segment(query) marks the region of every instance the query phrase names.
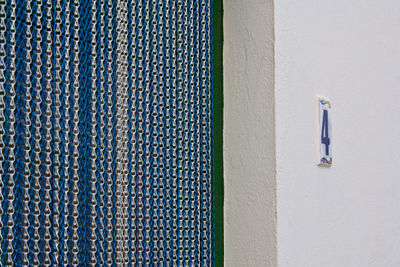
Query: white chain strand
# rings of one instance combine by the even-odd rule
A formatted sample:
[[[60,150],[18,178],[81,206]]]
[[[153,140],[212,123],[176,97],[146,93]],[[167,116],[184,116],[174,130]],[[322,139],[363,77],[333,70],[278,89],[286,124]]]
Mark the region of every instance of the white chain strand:
[[[136,243],[137,257],[136,261],[139,266],[144,264],[143,250],[144,252],[143,243],[144,239],[143,232],[144,228],[143,221],[143,213],[144,207],[143,200],[144,196],[143,189],[144,184],[143,183],[144,172],[143,167],[143,122],[143,110],[144,78],[143,61],[144,55],[143,38],[144,40],[143,31],[144,31],[142,9],[143,11],[143,1],[139,0],[138,3],[138,22],[139,20],[138,29],[138,89],[137,87],[138,93],[137,105],[138,117],[138,124],[137,128],[138,134],[138,139],[136,140],[138,144],[137,159],[138,159],[137,166],[138,171],[137,176],[137,198],[138,202],[137,207],[137,230]]]
[[[15,37],[16,33],[16,5],[15,0],[11,0],[10,35],[10,90],[9,95],[10,101],[9,106],[10,110],[9,119],[9,167],[8,174],[9,172],[8,185],[8,206],[7,210],[8,214],[7,227],[7,266],[11,266],[14,264],[13,259],[14,247],[13,249],[14,235],[14,211],[14,202],[15,198],[14,191],[15,185],[14,176],[16,172],[14,164],[15,162],[15,156],[14,152],[15,146],[14,140],[15,136],[15,120],[16,122],[15,113],[16,107],[15,103],[16,93],[15,89],[16,81],[15,75],[16,69],[16,54],[15,50],[16,46],[16,41]]]
[[[122,227],[123,222],[122,213],[122,200],[122,175],[123,170],[122,161],[122,151],[123,147],[122,140],[122,112],[123,106],[122,91],[121,70],[122,66],[121,57],[121,32],[122,28],[121,23],[121,1],[119,0],[116,5],[116,9],[117,15],[116,19],[117,23],[116,30],[117,35],[116,37],[117,51],[116,49],[117,58],[116,65],[117,69],[116,98],[116,167],[116,192],[115,205],[116,209],[115,214],[115,242],[116,256],[115,260],[116,266],[122,266],[123,260],[123,255],[122,248],[123,244]]]
[[[50,219],[51,211],[50,205],[51,199],[50,193],[51,189],[51,185],[50,180],[52,176],[51,168],[52,164],[51,158],[52,150],[51,144],[52,140],[52,93],[53,89],[52,84],[52,5],[51,1],[47,1],[47,14],[46,19],[47,25],[46,34],[47,38],[46,43],[46,79],[45,77],[46,85],[46,97],[45,104],[46,108],[45,115],[45,177],[44,200],[44,266],[51,266],[51,257],[50,259],[51,247],[50,243],[51,237],[50,229],[51,227],[51,223]]]
[[[196,3],[191,2],[196,6],[191,6],[191,17],[194,21],[190,28],[190,67],[191,65],[190,74],[190,78],[189,82],[191,87],[190,95],[191,95],[189,104],[190,108],[189,122],[191,126],[190,133],[190,164],[191,162],[190,169],[191,176],[190,185],[190,213],[189,211],[190,229],[189,244],[191,252],[190,257],[190,262],[192,263],[196,262],[196,253],[197,249],[195,246],[196,235],[195,220],[199,220],[196,216],[196,186],[198,177],[197,172],[197,166],[198,158],[195,144],[198,144],[198,126],[196,127],[198,116],[198,89],[197,87],[198,83],[195,75],[199,72],[196,68],[197,64],[195,54],[198,46],[196,40],[198,21],[199,21]]]
[[[208,115],[207,113],[208,121],[208,130],[207,128],[208,136],[208,147],[207,151],[208,155],[207,161],[208,161],[208,208],[208,220],[209,224],[208,231],[208,253],[209,251],[208,259],[208,263],[210,267],[213,262],[212,255],[213,251],[212,238],[213,231],[212,233],[212,206],[213,196],[212,198],[213,190],[213,176],[212,178],[213,172],[212,137],[212,100],[213,96],[212,85],[212,60],[210,57],[207,62],[208,75],[207,76],[207,83],[208,107]],[[206,7],[206,11],[207,26],[206,30],[207,34],[207,45],[209,56],[211,57],[212,46],[211,42],[212,42],[211,36],[212,32],[212,8],[210,5],[210,1],[207,1]]]
[[[61,27],[61,1],[57,0],[55,8],[56,12],[55,23],[55,72],[55,79],[54,102],[54,154],[53,171],[54,169],[53,178],[53,231],[54,233],[52,242],[54,243],[53,260],[52,264],[56,265],[56,266],[60,264],[59,259],[60,249],[59,245],[60,239],[59,232],[60,228],[60,212],[59,208],[60,204],[60,157],[61,153],[60,148],[60,144],[61,140],[60,135],[61,127],[60,123],[61,115],[60,110],[61,104],[60,100],[61,92],[61,34],[62,36]]]
[[[129,251],[128,242],[129,238],[128,233],[129,228],[128,221],[128,129],[128,86],[128,43],[128,2],[125,0],[123,2],[123,14],[122,27],[123,25],[122,34],[122,62],[121,66],[123,67],[122,76],[123,102],[123,145],[123,188],[123,228],[123,253],[124,265],[127,266],[129,262],[128,255]]]
[[[166,240],[166,247],[164,247],[162,251],[165,250],[166,256],[161,262],[169,266],[171,265],[171,256],[170,258],[171,248],[170,244],[171,242],[171,236],[170,234],[172,230],[170,227],[171,222],[171,218],[170,213],[172,208],[171,205],[171,198],[170,194],[171,190],[170,181],[171,177],[170,176],[171,168],[170,164],[171,158],[170,151],[171,153],[171,134],[170,136],[171,126],[170,122],[171,118],[171,80],[171,56],[170,58],[171,48],[170,44],[172,35],[171,33],[171,29],[169,21],[173,19],[173,17],[171,14],[170,2],[171,1],[167,0],[165,4],[165,9],[167,14],[166,19],[166,33],[165,37],[166,49],[166,90],[166,126],[165,124],[166,132],[166,167],[166,175],[165,179],[166,183],[166,213],[165,224],[166,236],[164,237]]]
[[[153,140],[152,144],[153,150],[153,192],[152,196],[153,202],[153,244],[152,248],[153,254],[153,264],[156,265],[159,263],[159,234],[159,194],[160,194],[158,185],[160,182],[160,159],[159,155],[160,151],[159,147],[161,130],[159,124],[159,120],[162,119],[159,115],[163,105],[160,96],[160,88],[158,78],[162,77],[160,69],[162,62],[158,61],[158,56],[163,52],[159,42],[160,32],[157,21],[157,17],[161,14],[160,10],[157,14],[157,0],[152,0],[152,18],[151,16],[153,46],[152,61],[152,71],[151,75],[152,79],[152,92],[153,102],[151,103],[153,108]],[[159,20],[162,21],[162,16]]]
[[[127,219],[127,175],[128,171],[127,166],[127,153],[128,149],[127,144],[127,97],[128,95],[127,90],[128,86],[127,79],[127,67],[127,2],[121,0],[117,2],[117,130],[116,134],[117,144],[117,158],[116,199],[116,205],[117,209],[116,214],[116,262],[117,266],[126,266],[128,263],[128,245],[127,234],[128,230]]]
[[[107,86],[108,90],[107,93],[108,97],[107,106],[108,106],[107,113],[107,174],[108,178],[107,185],[107,254],[107,266],[111,266],[114,264],[113,233],[114,228],[113,223],[114,219],[113,204],[113,176],[114,172],[112,164],[113,162],[113,141],[112,143],[113,135],[113,99],[113,89],[112,91],[113,83],[113,67],[112,69],[113,61],[113,16],[113,4],[111,0],[108,0],[108,23],[107,27],[108,37],[108,42],[107,46],[108,50],[107,67]]]
[[[202,57],[198,57],[197,66],[196,73],[197,71],[197,79],[196,81],[198,94],[196,100],[197,105],[196,112],[198,125],[196,133],[196,140],[197,144],[196,159],[197,166],[196,170],[197,176],[196,196],[197,208],[196,212],[197,214],[197,227],[196,231],[197,237],[197,243],[196,254],[197,258],[196,262],[200,264],[202,263],[201,254],[200,250],[202,249],[201,228],[201,218],[202,212],[201,207],[202,197],[201,199],[202,189],[201,184],[202,172],[201,168],[202,164],[201,159],[202,159],[201,142],[201,114],[202,110],[201,103],[202,96],[201,79],[201,71]],[[200,12],[201,8],[201,3],[200,0],[197,4],[197,13],[199,16],[197,26],[198,26],[197,30],[199,37],[201,35],[202,16]],[[202,39],[198,37],[197,48],[198,53],[202,52],[201,51],[202,43]]]
[[[31,31],[32,23],[31,17],[32,13],[31,4],[31,0],[26,1],[26,71],[25,76],[26,80],[25,85],[25,125],[24,148],[24,184],[23,217],[23,236],[22,259],[22,266],[29,266],[29,260],[28,256],[29,250],[29,241],[30,237],[29,230],[30,225],[29,218],[30,210],[29,206],[30,200],[30,196],[29,192],[31,187],[29,179],[31,174],[30,167],[31,162],[30,153],[31,149],[30,140],[32,136],[31,131],[31,125],[32,125],[30,117],[31,115],[31,99],[32,101],[31,92],[32,87],[31,80],[32,72],[31,68],[32,60],[32,55],[31,57],[32,49],[31,43],[32,35],[32,29]]]
[[[42,103],[41,94],[43,89],[41,84],[42,78],[42,62],[41,58],[42,54],[42,24],[41,20],[42,16],[42,0],[37,0],[37,12],[36,16],[37,20],[36,33],[37,33],[36,40],[36,85],[35,114],[35,145],[34,152],[35,156],[34,165],[34,215],[33,238],[33,265],[37,266],[41,263],[39,262],[40,248],[39,243],[41,238],[40,229],[41,220],[40,217],[41,212],[40,208],[41,196],[40,197],[41,186],[40,182],[41,176],[41,138],[42,140],[41,131],[42,126],[41,119],[42,114],[41,107]]]
[[[183,228],[184,224],[183,215],[183,178],[184,175],[183,170],[183,150],[184,148],[182,142],[184,138],[183,117],[183,98],[185,98],[184,92],[185,88],[184,83],[184,66],[185,62],[184,57],[184,29],[185,25],[183,25],[185,20],[183,12],[184,8],[184,4],[182,0],[178,0],[177,3],[177,51],[177,122],[177,185],[178,188],[177,193],[177,207],[178,212],[177,225],[177,234],[178,238],[177,243],[177,247],[178,265],[183,265],[184,252],[183,237]]]
[[[131,117],[131,141],[130,139],[131,147],[131,182],[130,186],[131,196],[130,194],[131,202],[130,210],[131,218],[131,233],[130,240],[131,258],[131,262],[132,266],[136,266],[136,225],[136,179],[136,150],[136,112],[137,112],[136,107],[136,79],[136,65],[137,59],[136,54],[137,50],[136,43],[136,22],[134,21],[136,17],[136,1],[132,1],[131,4],[132,13],[131,14],[132,20],[131,25],[132,23],[131,41],[130,45],[132,53],[131,74],[131,105],[130,109]]]
[[[209,113],[208,112],[208,105],[206,100],[209,96],[208,92],[209,88],[207,81],[207,77],[206,72],[208,65],[207,61],[205,60],[207,55],[207,21],[202,23],[201,34],[202,45],[200,50],[201,54],[202,62],[201,66],[202,70],[201,72],[202,88],[202,116],[203,118],[201,122],[202,126],[202,139],[201,137],[202,149],[201,153],[202,155],[202,161],[201,174],[203,186],[201,193],[203,198],[201,200],[204,207],[202,211],[202,225],[203,223],[202,234],[203,238],[202,243],[202,253],[203,257],[201,260],[202,264],[208,267],[210,263],[208,262],[209,258],[207,252],[209,249],[207,245],[208,229],[206,226],[208,222],[211,223],[209,220],[209,207],[207,206],[208,202],[209,194],[209,189],[207,185],[210,179],[208,176],[207,162],[208,144],[209,141],[207,137],[209,127],[208,120]],[[207,20],[207,3],[203,0],[202,3],[202,8],[201,12],[202,20]]]
[[[79,148],[80,144],[79,137],[79,101],[80,97],[79,90],[79,21],[79,0],[74,0],[74,19],[73,17],[74,24],[74,44],[73,53],[74,57],[73,62],[73,173],[72,204],[72,266],[77,266],[80,264],[78,256],[79,250],[78,243],[79,239],[78,234],[79,225],[78,220],[79,214],[78,210],[79,202],[78,198],[79,190]]]
[[[178,250],[177,252],[178,244],[178,212],[177,202],[178,202],[177,184],[178,168],[177,170],[178,153],[177,148],[178,144],[178,137],[177,120],[176,116],[177,112],[177,100],[178,102],[177,93],[177,70],[176,66],[178,65],[177,58],[177,42],[176,38],[177,34],[176,21],[177,12],[176,8],[177,2],[172,0],[172,19],[173,21],[171,31],[172,40],[171,49],[172,58],[171,62],[172,68],[172,89],[171,87],[172,95],[172,110],[171,112],[173,115],[171,119],[172,135],[172,160],[169,162],[172,166],[172,175],[170,178],[172,181],[172,229],[171,233],[172,237],[172,261],[174,265],[177,265],[178,257]]]
[[[97,263],[96,252],[96,243],[97,237],[96,233],[97,225],[96,221],[97,213],[96,209],[97,205],[96,194],[97,196],[97,190],[96,186],[97,182],[97,167],[96,163],[97,157],[96,151],[97,147],[96,136],[97,138],[97,130],[96,132],[97,120],[96,116],[97,114],[97,83],[97,63],[96,36],[97,28],[96,30],[97,22],[96,17],[97,13],[96,9],[97,1],[93,0],[91,8],[92,15],[91,22],[91,34],[92,38],[91,43],[91,61],[92,65],[91,66],[91,177],[90,182],[91,186],[90,195],[90,207],[91,211],[90,216],[90,265],[95,267]]]
[[[144,170],[145,186],[144,185],[145,193],[145,203],[144,207],[145,209],[145,221],[144,225],[145,235],[145,244],[144,249],[145,263],[149,264],[150,254],[150,244],[151,240],[150,231],[150,193],[149,193],[151,185],[150,184],[150,180],[151,176],[150,169],[151,162],[150,161],[150,129],[151,125],[150,112],[150,99],[152,91],[150,77],[151,77],[150,68],[150,62],[151,58],[150,51],[151,44],[150,29],[150,12],[151,14],[150,5],[150,1],[147,1],[145,9],[146,14],[145,19],[146,24],[145,25],[146,32],[145,39],[146,40],[145,47],[145,70],[146,74],[145,83],[145,102],[144,100],[145,108],[145,151],[145,166]]]
[[[159,72],[159,90],[158,98],[159,100],[158,104],[159,118],[159,131],[158,138],[159,146],[157,151],[159,166],[159,179],[160,183],[158,192],[159,204],[156,204],[160,214],[158,218],[159,224],[159,241],[157,242],[158,252],[155,256],[155,263],[162,265],[165,259],[162,254],[165,252],[164,242],[166,238],[165,233],[165,223],[164,225],[166,207],[164,204],[165,197],[164,193],[166,185],[165,182],[167,176],[164,176],[164,172],[165,166],[164,162],[166,156],[164,152],[166,137],[164,134],[165,125],[164,120],[165,115],[164,110],[165,109],[164,100],[166,100],[166,94],[164,94],[164,89],[166,85],[163,78],[168,76],[166,72],[166,65],[163,61],[167,54],[164,51],[166,44],[166,34],[164,34],[164,28],[166,28],[165,22],[167,18],[164,14],[165,10],[165,6],[162,1],[159,5],[159,20],[161,23],[159,29],[159,41],[158,45],[159,49],[159,56],[157,65]]]
[[[157,51],[158,53],[156,62],[155,62],[157,73],[159,80],[157,84],[158,88],[157,99],[157,105],[158,119],[159,121],[157,138],[155,141],[157,145],[155,150],[157,155],[157,169],[159,184],[154,190],[157,195],[155,212],[156,216],[155,220],[159,228],[158,231],[158,240],[156,240],[155,249],[156,247],[155,256],[155,263],[162,265],[164,262],[164,258],[162,255],[165,250],[164,244],[165,236],[165,228],[164,224],[165,214],[164,216],[165,208],[164,203],[165,197],[164,193],[166,184],[165,185],[166,176],[164,175],[165,163],[164,165],[165,157],[164,151],[165,145],[165,137],[164,133],[165,125],[164,121],[165,117],[165,106],[164,101],[167,97],[164,93],[164,89],[166,86],[163,79],[166,77],[166,65],[163,60],[166,56],[165,49],[166,44],[165,39],[166,34],[164,34],[165,24],[167,17],[165,13],[165,7],[164,2],[160,2],[159,5],[158,18],[160,23],[156,23],[158,26],[157,36],[158,34]]]
[[[6,70],[5,61],[6,55],[5,48],[6,40],[5,36],[6,30],[6,26],[5,22],[6,16],[6,11],[5,9],[6,5],[6,1],[1,1],[0,4],[0,177],[4,177],[5,172],[3,168],[3,163],[5,162],[4,151],[5,146],[4,139],[5,131],[4,127],[5,117],[4,113],[5,109],[5,103],[4,99],[5,95],[5,68]],[[3,203],[4,199],[3,192],[4,186],[3,179],[0,179],[0,258],[1,260],[4,252],[2,248],[3,246],[3,239],[4,239],[2,234],[4,225],[3,224],[3,214],[4,216]]]
[[[70,174],[69,173],[71,165],[70,162],[70,137],[69,139],[70,131],[70,85],[71,85],[70,78],[70,11],[70,0],[66,0],[65,5],[65,54],[64,52],[65,60],[65,89],[64,93],[65,101],[65,109],[64,113],[65,119],[64,128],[65,126],[64,147],[64,152],[65,156],[64,165],[64,227],[63,260],[64,266],[68,266],[69,262],[69,241],[70,237],[69,232],[69,196],[70,192],[69,187]]]
[[[191,5],[193,2],[189,5],[185,4],[183,12],[187,15],[184,16],[184,28],[183,32],[184,38],[184,79],[183,77],[184,85],[183,83],[184,88],[183,92],[184,98],[184,105],[183,109],[184,117],[183,121],[184,123],[183,130],[184,134],[183,137],[184,141],[183,152],[183,205],[184,208],[183,213],[183,242],[184,264],[185,266],[189,265],[190,244],[189,227],[189,180],[189,142],[190,137],[189,128],[189,100],[190,96],[189,87],[191,81],[189,75],[189,67],[190,61],[189,54],[192,50],[189,42],[191,41],[189,38],[191,33],[190,28],[192,28],[193,12],[192,14],[193,9]]]

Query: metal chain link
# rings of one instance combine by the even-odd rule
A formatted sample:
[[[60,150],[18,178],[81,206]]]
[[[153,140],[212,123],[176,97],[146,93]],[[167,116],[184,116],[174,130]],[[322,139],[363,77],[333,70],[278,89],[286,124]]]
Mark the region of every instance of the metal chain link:
[[[104,253],[105,255],[104,242],[105,238],[104,235],[105,215],[104,211],[105,207],[105,185],[106,181],[105,160],[105,154],[106,146],[105,142],[106,132],[106,125],[105,120],[106,116],[105,109],[106,102],[105,101],[105,85],[106,81],[105,76],[105,20],[105,0],[100,0],[100,67],[100,105],[99,109],[100,117],[100,162],[99,160],[100,169],[99,174],[100,182],[99,202],[100,200],[99,209],[100,212],[99,217],[99,234],[98,241],[100,245],[99,248],[99,265],[104,266]]]
[[[22,260],[22,266],[29,266],[30,261],[28,257],[29,251],[29,245],[30,235],[29,231],[30,223],[29,219],[30,211],[30,191],[31,187],[30,183],[31,169],[30,171],[31,159],[30,155],[31,151],[31,147],[30,140],[32,136],[31,131],[31,125],[32,125],[30,117],[31,115],[31,102],[32,98],[31,95],[32,85],[31,81],[32,73],[31,67],[32,61],[32,55],[31,57],[32,49],[31,41],[32,37],[32,22],[31,18],[32,14],[31,4],[31,0],[26,2],[26,71],[25,75],[26,79],[25,86],[25,121],[24,152],[24,185],[23,218],[23,237]]]
[[[156,265],[159,264],[160,255],[159,254],[160,249],[159,245],[160,235],[159,222],[160,214],[159,216],[161,194],[159,187],[163,177],[161,173],[160,163],[162,159],[160,156],[160,145],[162,142],[162,129],[160,126],[161,113],[163,108],[163,102],[161,88],[160,84],[162,80],[162,72],[161,70],[163,65],[162,60],[163,48],[160,39],[162,35],[162,29],[157,20],[163,21],[162,12],[162,1],[158,7],[156,0],[152,0],[152,17],[151,15],[152,41],[153,49],[151,57],[152,63],[152,71],[151,76],[152,98],[153,100],[151,104],[153,109],[152,115],[153,119],[152,128],[153,136],[151,145],[153,150],[152,156],[153,160],[153,166],[152,175],[153,179],[152,188],[152,206],[153,212],[152,216],[153,224],[152,234],[153,238],[153,245],[151,249],[154,258],[152,262]]]
[[[131,119],[131,125],[129,130],[131,135],[130,142],[131,147],[130,152],[131,161],[130,162],[131,175],[130,184],[130,205],[129,210],[131,219],[130,230],[129,243],[131,256],[130,259],[132,265],[136,266],[137,262],[136,251],[137,230],[136,225],[136,218],[137,220],[136,211],[137,208],[136,203],[136,192],[137,188],[136,181],[137,174],[136,167],[136,160],[137,154],[136,150],[137,144],[136,140],[137,130],[136,132],[137,126],[136,116],[137,112],[136,105],[137,101],[136,94],[137,89],[136,85],[137,77],[136,78],[137,50],[136,41],[137,37],[136,30],[137,32],[136,21],[137,10],[136,7],[136,1],[131,1],[131,27],[132,29],[130,35],[130,48],[132,56],[131,64],[129,69],[131,73],[130,80],[131,78],[130,99],[131,105],[130,109]]]
[[[4,125],[5,123],[5,99],[4,101],[5,93],[5,82],[6,84],[5,75],[6,66],[5,64],[6,54],[5,50],[6,38],[5,36],[6,32],[6,25],[5,21],[6,17],[6,5],[5,1],[0,1],[0,177],[4,177],[5,173],[4,168],[5,158],[4,154],[5,146],[5,139],[4,141],[5,133]],[[3,227],[4,229],[3,218],[4,212],[2,203],[4,202],[4,197],[3,193],[4,185],[3,179],[0,179],[0,242],[0,261],[3,257],[3,252]]]
[[[10,74],[9,81],[10,79],[9,87],[10,85],[9,98],[9,141],[8,145],[9,151],[8,159],[9,163],[8,172],[8,205],[7,212],[8,216],[7,223],[7,265],[11,267],[14,263],[13,255],[14,251],[13,243],[14,241],[14,214],[15,210],[14,206],[15,194],[14,196],[15,181],[14,177],[16,173],[15,166],[15,135],[15,127],[16,117],[15,119],[16,105],[15,101],[16,95],[15,87],[16,85],[15,71],[16,73],[16,41],[15,37],[16,33],[16,4],[15,0],[11,0],[10,31]]]
[[[171,31],[171,27],[169,21],[174,17],[171,11],[170,2],[171,1],[167,0],[165,4],[166,20],[165,26],[166,30],[165,40],[166,48],[166,70],[165,68],[166,76],[166,92],[165,99],[166,103],[165,120],[166,125],[165,126],[166,131],[165,148],[165,163],[166,175],[165,179],[166,185],[165,192],[166,190],[166,200],[165,198],[166,205],[165,209],[166,211],[163,225],[166,225],[163,232],[165,232],[165,239],[163,243],[163,247],[165,258],[161,261],[165,263],[169,266],[171,265],[171,238],[170,234],[172,229],[171,228],[171,186],[170,181],[171,177],[171,167],[170,163],[171,159],[171,115],[171,80],[170,82],[172,69],[171,64],[171,39],[173,35]]]
[[[182,246],[183,252],[183,265],[190,265],[190,233],[189,224],[190,226],[189,213],[190,177],[189,167],[190,163],[189,157],[190,147],[190,134],[189,113],[190,98],[191,98],[190,92],[192,89],[190,82],[190,65],[190,60],[189,55],[191,51],[190,42],[191,42],[190,35],[190,29],[192,22],[189,18],[193,18],[193,13],[192,2],[188,5],[184,2],[182,13],[185,14],[183,23],[184,27],[182,36],[184,45],[183,49],[184,53],[184,69],[183,71],[184,75],[183,79],[184,83],[183,98],[183,133],[183,164],[182,168],[183,182],[182,188],[183,192],[183,226],[182,224],[183,238]]]
[[[193,16],[193,23],[191,26],[190,36],[189,38],[191,42],[190,49],[190,80],[189,84],[191,88],[190,95],[190,123],[192,127],[190,129],[190,172],[192,176],[190,184],[190,244],[190,262],[198,262],[195,255],[198,255],[198,241],[196,241],[199,235],[197,228],[196,222],[198,219],[198,209],[196,204],[198,200],[197,197],[199,193],[198,182],[199,177],[198,172],[199,144],[198,146],[199,130],[197,123],[199,119],[199,111],[198,107],[199,99],[199,91],[196,85],[198,85],[198,63],[195,54],[198,48],[198,42],[196,38],[198,31],[199,21],[198,16],[198,3],[192,3],[195,5],[192,9],[191,16]]]
[[[138,122],[137,131],[137,168],[138,169],[137,176],[137,233],[135,243],[137,254],[137,258],[136,260],[138,265],[143,265],[144,261],[143,253],[144,249],[143,245],[144,237],[143,233],[144,227],[143,223],[144,213],[144,202],[143,204],[144,194],[143,190],[144,184],[143,180],[144,174],[143,165],[143,132],[144,132],[143,128],[144,92],[144,56],[144,38],[143,14],[145,11],[143,7],[143,0],[138,0],[137,7],[139,11],[137,15],[138,17],[138,74],[137,78],[138,82],[137,92],[138,90],[137,105],[137,124]]]
[[[150,230],[151,220],[151,200],[150,198],[151,182],[152,177],[150,171],[151,162],[150,155],[151,151],[150,144],[150,133],[152,120],[151,119],[150,108],[151,96],[152,92],[151,87],[151,61],[151,50],[152,46],[151,29],[151,22],[150,24],[151,16],[151,1],[146,1],[144,12],[145,14],[145,29],[146,29],[144,38],[145,42],[144,49],[145,67],[145,80],[144,84],[145,88],[144,93],[144,133],[143,137],[144,141],[143,152],[143,179],[144,185],[143,189],[144,193],[144,208],[143,212],[144,216],[144,220],[143,261],[148,262],[150,258],[151,236]]]
[[[74,34],[73,41],[74,45],[73,50],[73,116],[73,158],[72,195],[72,242],[72,266],[76,266],[80,265],[78,255],[79,251],[78,242],[79,241],[78,232],[79,227],[78,222],[79,213],[78,210],[79,200],[78,202],[79,186],[79,148],[80,144],[79,137],[79,120],[80,122],[79,113],[79,101],[80,97],[79,90],[79,52],[79,16],[80,18],[79,9],[79,0],[74,0],[74,9],[73,22]]]
[[[91,266],[96,266],[97,262],[97,258],[96,255],[97,249],[96,245],[97,237],[96,231],[97,227],[96,218],[97,220],[97,201],[96,197],[97,193],[97,150],[97,144],[96,140],[97,134],[97,117],[96,119],[97,113],[97,68],[97,55],[96,46],[97,42],[96,38],[97,26],[97,1],[93,0],[92,5],[92,10],[91,33],[92,37],[91,44],[92,53],[91,80],[92,81],[91,88],[91,96],[92,94],[91,103],[91,128],[91,167],[90,174],[91,172],[90,187],[90,262]]]
[[[70,78],[70,18],[70,0],[66,0],[65,5],[65,49],[64,58],[65,72],[65,76],[64,99],[65,97],[64,112],[65,119],[64,128],[64,204],[64,216],[63,259],[63,263],[66,267],[69,263],[70,239],[69,229],[70,227],[70,203],[69,198],[70,192],[69,188],[70,178],[70,166],[71,168],[70,158],[70,95],[71,97],[70,90],[71,83]]]
[[[52,221],[53,229],[52,233],[53,251],[52,264],[59,265],[60,263],[59,259],[60,249],[59,245],[60,239],[59,233],[60,229],[60,212],[59,208],[60,204],[60,181],[61,177],[60,172],[60,162],[61,152],[60,147],[61,139],[60,135],[61,127],[60,123],[61,115],[60,109],[61,107],[61,78],[61,34],[62,36],[61,27],[61,0],[57,0],[55,7],[56,12],[55,19],[55,67],[54,100],[54,137],[53,170],[53,189],[52,187],[53,195],[53,223]]]
[[[209,135],[211,127],[209,117],[209,105],[208,101],[202,101],[202,122],[201,120],[202,128],[202,156],[202,183],[204,187],[202,191],[202,197],[201,201],[203,206],[202,213],[202,233],[203,239],[202,250],[202,259],[203,265],[207,266],[211,265],[211,258],[208,252],[210,247],[209,230],[210,216],[209,201],[211,192],[210,189],[211,183],[210,179],[209,166],[211,162],[209,160],[209,144],[210,135]],[[210,85],[208,80],[209,70],[208,60],[203,60],[201,67],[202,100],[206,100],[209,94]],[[201,54],[203,59],[207,59],[208,55],[209,43],[207,39],[208,29],[208,23],[204,22],[201,29],[201,41],[202,39]],[[203,19],[207,19],[208,6],[208,2],[202,2],[201,14]]]
[[[178,222],[177,191],[177,160],[178,162],[177,145],[178,141],[177,136],[177,104],[178,100],[177,93],[177,71],[176,66],[178,65],[177,60],[177,42],[176,38],[177,34],[177,12],[176,8],[177,4],[177,1],[173,1],[169,4],[171,4],[172,21],[171,26],[171,63],[171,75],[171,111],[172,115],[170,120],[171,128],[170,135],[171,133],[171,144],[170,153],[172,157],[171,160],[171,178],[170,176],[172,187],[171,191],[172,199],[172,224],[172,228],[170,232],[171,241],[170,244],[172,251],[171,255],[172,261],[175,265],[178,259],[177,251],[178,245],[177,241],[178,236],[177,229],[179,221]]]
[[[107,48],[108,52],[107,65],[107,89],[108,87],[107,95],[108,99],[107,104],[107,178],[108,176],[107,185],[107,266],[112,266],[114,262],[114,246],[113,237],[114,227],[113,222],[114,216],[113,199],[113,178],[114,172],[112,163],[113,163],[113,117],[113,47],[113,4],[111,0],[108,0],[108,22],[107,27],[108,41]]]
[[[183,253],[184,247],[183,243],[184,235],[183,229],[184,225],[183,210],[183,182],[184,178],[183,167],[183,155],[184,145],[183,147],[184,131],[183,121],[184,111],[183,106],[184,90],[186,90],[184,74],[184,66],[185,62],[184,57],[184,47],[185,43],[184,36],[184,25],[185,21],[183,12],[184,4],[182,0],[178,0],[177,3],[177,76],[178,81],[177,85],[177,142],[177,198],[178,222],[177,229],[178,265],[183,265],[183,260],[184,256]]]
[[[96,200],[97,190],[96,186],[97,182],[97,162],[96,164],[97,156],[97,144],[96,140],[97,134],[97,117],[96,119],[97,111],[97,65],[97,42],[96,38],[97,26],[97,13],[96,9],[97,1],[93,0],[91,8],[92,13],[91,24],[91,37],[92,35],[91,44],[91,63],[92,61],[91,70],[91,168],[90,191],[90,258],[90,262],[91,266],[96,266],[97,262],[96,252],[97,252],[96,242],[97,238],[96,231],[97,225],[96,221],[97,217],[97,198]]]
[[[51,159],[52,149],[51,145],[52,139],[52,91],[53,93],[52,78],[52,5],[51,1],[47,1],[46,30],[46,63],[45,61],[46,69],[46,75],[45,79],[46,87],[45,93],[46,93],[45,105],[46,109],[45,114],[45,170],[44,193],[44,256],[44,266],[50,266],[51,262],[50,255],[51,249],[50,244],[51,236],[50,232],[51,224],[50,218],[51,212],[51,195],[50,197],[51,185],[50,180],[52,176],[51,166],[52,168],[52,157]]]
[[[36,19],[37,21],[36,30],[36,87],[35,91],[36,95],[35,100],[35,144],[34,153],[35,155],[34,166],[34,224],[33,228],[34,232],[33,239],[33,265],[39,265],[40,261],[39,260],[41,253],[39,243],[41,238],[40,229],[40,216],[41,212],[40,205],[41,199],[40,195],[41,189],[41,185],[40,181],[41,175],[41,166],[42,162],[41,157],[41,141],[42,137],[41,132],[42,125],[41,120],[42,113],[41,108],[42,103],[41,94],[43,89],[41,84],[42,78],[42,74],[41,70],[42,66],[42,20],[41,22],[42,14],[42,0],[37,0],[37,10]]]
[[[127,176],[128,172],[127,167],[127,154],[128,150],[127,145],[128,141],[127,132],[128,127],[127,124],[127,111],[128,107],[127,100],[128,96],[127,69],[127,44],[127,1],[121,0],[117,2],[116,10],[117,8],[117,72],[117,95],[116,138],[117,153],[116,160],[117,165],[116,188],[116,244],[116,262],[117,266],[123,266],[128,264],[128,227],[127,223],[128,219],[127,204],[127,189],[128,181]]]
[[[206,8],[205,17],[207,27],[206,28],[206,38],[207,46],[206,51],[208,55],[207,57],[207,89],[206,96],[208,108],[207,109],[207,118],[208,120],[207,137],[208,144],[207,149],[207,154],[208,170],[207,174],[208,186],[208,194],[207,202],[208,213],[207,224],[208,234],[207,239],[208,261],[207,263],[210,267],[213,263],[213,219],[213,200],[214,202],[213,193],[213,176],[213,125],[212,127],[213,119],[213,99],[212,68],[212,53],[213,49],[212,44],[212,12],[211,2],[207,0],[205,7]]]

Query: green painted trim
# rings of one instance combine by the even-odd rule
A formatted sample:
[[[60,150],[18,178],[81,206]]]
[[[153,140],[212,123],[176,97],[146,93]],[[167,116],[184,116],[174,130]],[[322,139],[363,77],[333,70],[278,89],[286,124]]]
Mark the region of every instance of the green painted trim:
[[[215,266],[220,267],[224,266],[224,202],[223,160],[223,0],[213,0],[213,38],[214,42],[213,47],[214,63],[213,74],[214,80],[213,105],[214,115],[213,113],[214,124],[213,134],[214,140],[214,195],[215,215],[214,219],[215,231]]]

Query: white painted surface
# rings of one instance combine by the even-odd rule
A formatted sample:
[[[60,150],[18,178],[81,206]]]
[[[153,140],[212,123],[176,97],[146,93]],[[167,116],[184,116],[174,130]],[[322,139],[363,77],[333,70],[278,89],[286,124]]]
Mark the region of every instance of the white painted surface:
[[[278,223],[278,267],[400,267],[400,50],[400,0],[377,0],[275,0],[276,69],[276,140]],[[330,169],[318,168],[315,164],[315,94],[329,97],[334,104],[333,141],[334,163]]]
[[[224,5],[224,153],[225,217],[224,233],[225,239],[225,267],[266,266],[275,266],[276,259],[275,178],[275,165],[273,95],[273,13],[272,0],[225,0]]]

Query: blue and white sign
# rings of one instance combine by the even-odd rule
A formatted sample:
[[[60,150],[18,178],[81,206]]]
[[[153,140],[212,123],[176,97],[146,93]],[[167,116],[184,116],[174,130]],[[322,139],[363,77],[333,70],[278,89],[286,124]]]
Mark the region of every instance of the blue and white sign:
[[[318,129],[319,143],[319,166],[328,167],[332,166],[332,142],[331,119],[331,103],[328,99],[321,97],[318,98],[319,104],[319,125]]]

